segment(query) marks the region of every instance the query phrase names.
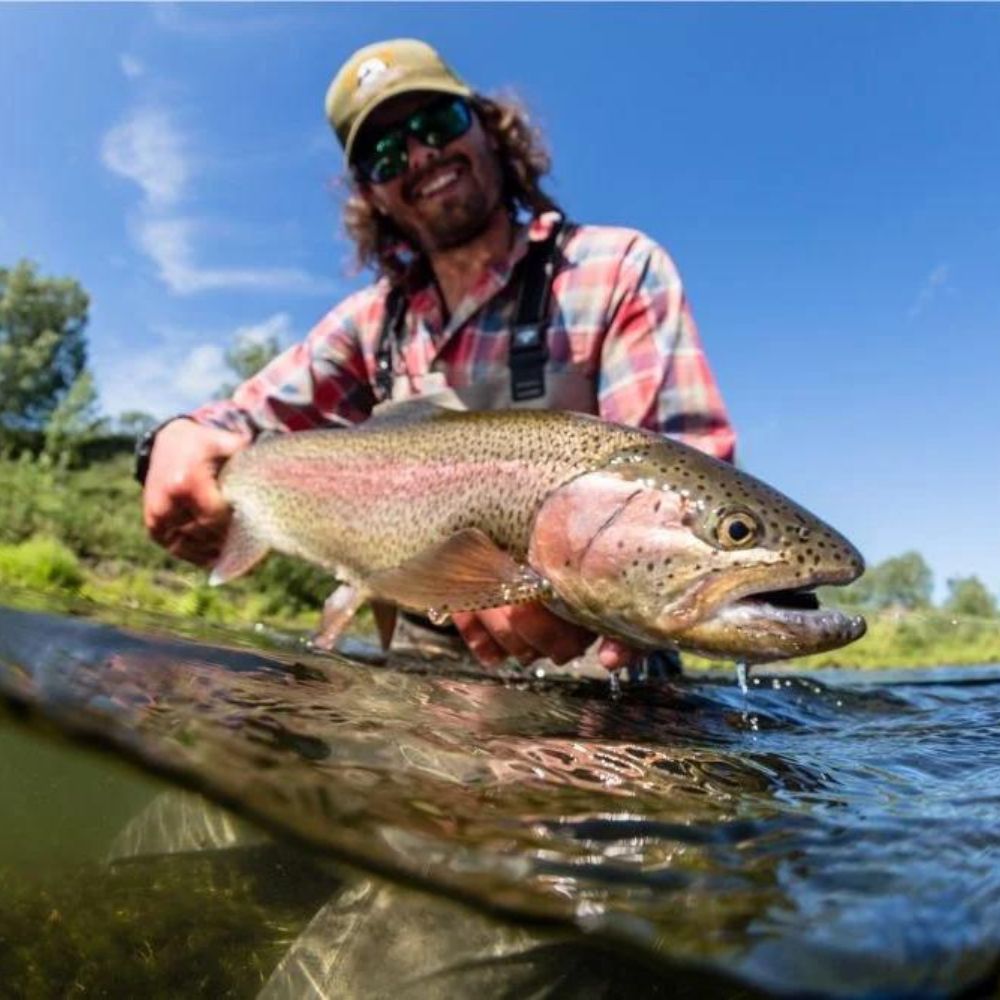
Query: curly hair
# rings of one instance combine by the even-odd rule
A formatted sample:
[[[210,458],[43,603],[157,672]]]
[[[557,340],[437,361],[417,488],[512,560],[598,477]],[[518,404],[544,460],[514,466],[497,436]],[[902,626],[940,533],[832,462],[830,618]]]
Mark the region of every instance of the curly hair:
[[[486,133],[497,145],[503,180],[503,200],[512,216],[524,210],[533,216],[549,210],[561,211],[558,205],[541,187],[540,180],[550,170],[551,160],[538,128],[532,124],[524,107],[514,97],[490,98],[476,94],[469,100]],[[343,212],[345,230],[355,245],[357,263],[362,268],[371,267],[378,276],[385,276],[395,283],[408,271],[408,259],[415,251],[401,230],[387,217],[378,213],[361,193],[354,177],[347,177],[348,193]]]

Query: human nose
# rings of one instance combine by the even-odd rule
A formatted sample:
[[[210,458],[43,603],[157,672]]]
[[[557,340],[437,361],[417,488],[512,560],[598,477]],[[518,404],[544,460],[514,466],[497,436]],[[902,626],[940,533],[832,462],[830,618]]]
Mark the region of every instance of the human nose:
[[[412,135],[408,137],[407,156],[408,163],[411,170],[418,170],[441,158],[441,151],[420,141]]]

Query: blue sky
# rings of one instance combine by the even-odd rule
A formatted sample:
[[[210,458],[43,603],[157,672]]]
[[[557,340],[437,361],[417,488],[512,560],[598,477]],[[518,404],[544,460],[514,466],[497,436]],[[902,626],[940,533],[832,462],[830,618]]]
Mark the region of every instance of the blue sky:
[[[740,435],[741,462],[848,533],[872,562],[914,547],[926,555],[939,579],[974,572],[1000,593],[1000,386],[1000,5],[360,5],[0,5],[0,263],[30,257],[47,273],[75,275],[91,293],[90,356],[107,413],[139,408],[164,416],[200,402],[225,378],[221,353],[236,337],[272,332],[290,344],[363,277],[350,272],[350,247],[340,238],[337,150],[322,115],[323,94],[335,69],[357,46],[386,37],[417,36],[434,43],[479,90],[515,89],[548,135],[555,162],[552,189],[576,220],[639,227],[664,244],[680,266],[705,343]]]

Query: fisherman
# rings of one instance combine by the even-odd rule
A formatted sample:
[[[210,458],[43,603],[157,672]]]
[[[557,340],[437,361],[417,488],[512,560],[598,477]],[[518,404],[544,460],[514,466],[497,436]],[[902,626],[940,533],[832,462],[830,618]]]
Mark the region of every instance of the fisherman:
[[[144,485],[144,523],[154,539],[176,556],[204,566],[218,558],[230,511],[217,488],[216,475],[224,461],[264,431],[293,431],[365,421],[380,402],[449,393],[470,410],[524,407],[575,410],[674,436],[719,458],[732,461],[735,437],[699,339],[678,273],[664,249],[636,230],[572,223],[539,184],[550,162],[524,112],[516,103],[475,93],[425,42],[402,38],[370,45],[353,54],[336,74],[326,95],[326,115],[344,150],[350,185],[344,220],[361,264],[374,269],[376,281],[334,307],[305,338],[236,389],[232,397],[166,422],[139,442],[137,476]],[[588,649],[595,636],[535,603],[453,615],[453,622],[471,653],[487,667],[512,657],[527,665],[542,657],[563,665]],[[633,652],[615,640],[601,639],[600,662],[611,670],[627,665]]]

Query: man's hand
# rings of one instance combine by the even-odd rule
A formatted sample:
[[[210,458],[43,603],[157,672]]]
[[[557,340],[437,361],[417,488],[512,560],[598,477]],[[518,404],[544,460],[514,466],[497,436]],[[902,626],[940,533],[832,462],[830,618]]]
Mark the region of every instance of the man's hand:
[[[151,536],[175,556],[200,565],[210,564],[218,558],[231,513],[217,486],[217,474],[224,461],[250,443],[238,434],[210,427],[182,418],[167,424],[156,435],[143,495],[144,523]]]
[[[474,612],[460,612],[452,615],[452,620],[472,653],[481,664],[488,667],[497,666],[510,656],[526,666],[540,658],[547,658],[560,665],[583,654],[596,638],[592,632],[561,619],[539,603],[529,603]],[[631,649],[615,640],[601,639],[599,658],[602,665],[610,670],[617,670],[628,665],[634,654]]]

